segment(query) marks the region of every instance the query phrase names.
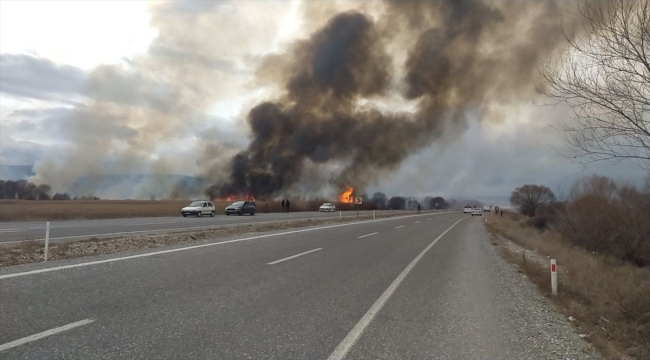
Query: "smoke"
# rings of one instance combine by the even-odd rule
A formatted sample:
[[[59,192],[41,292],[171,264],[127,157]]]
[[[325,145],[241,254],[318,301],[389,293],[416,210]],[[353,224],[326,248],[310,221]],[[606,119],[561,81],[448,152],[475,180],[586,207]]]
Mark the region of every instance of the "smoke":
[[[498,106],[529,100],[534,96],[533,84],[537,77],[536,64],[556,49],[562,38],[558,20],[561,10],[555,2],[391,1],[384,3],[384,12],[377,19],[357,11],[338,12],[321,28],[281,56],[271,55],[257,73],[266,81],[275,81],[282,92],[275,98],[261,103],[251,109],[246,117],[252,134],[249,147],[231,158],[229,178],[214,185],[206,192],[212,196],[249,193],[262,198],[276,195],[304,179],[306,166],[340,163],[339,171],[319,180],[321,186],[333,185],[340,188],[351,185],[363,188],[382,174],[394,169],[408,156],[443,136],[453,136],[467,127],[468,117],[498,122]],[[414,107],[414,111],[392,111],[375,105],[396,96]]]
[[[82,95],[84,99],[59,126],[69,145],[35,163],[35,182],[50,184],[57,191],[77,192],[83,195],[100,193],[104,196],[138,198],[184,196],[179,194],[201,195],[205,187],[189,188],[181,182],[164,180],[164,176],[130,177],[132,181],[119,182],[107,187],[105,183],[116,175],[138,175],[193,174],[214,179],[237,149],[232,150],[234,130],[219,125],[221,120],[206,115],[217,100],[226,103],[239,95],[253,72],[243,64],[256,48],[271,41],[278,28],[279,21],[273,16],[260,16],[278,13],[272,3],[243,4],[189,1],[151,4],[151,26],[159,32],[147,52],[125,60],[119,64],[98,66],[88,74]],[[253,26],[261,32],[252,37],[245,30]]]
[[[108,174],[194,174],[213,183],[205,192],[212,197],[249,194],[264,198],[281,196],[287,192],[316,194],[324,189],[340,189],[349,185],[364,189],[398,167],[404,159],[437,141],[452,141],[467,128],[469,119],[499,122],[499,110],[533,98],[538,63],[557,49],[563,38],[559,21],[563,11],[555,1],[527,2],[467,1],[394,1],[376,2],[301,2],[304,36],[287,47],[275,46],[283,17],[277,9],[289,10],[285,2],[172,2],[153,5],[151,23],[159,32],[146,54],[125,60],[124,64],[97,67],[90,75],[83,95],[89,100],[78,106],[62,126],[70,141],[62,157],[47,157],[36,165],[33,181],[50,184],[55,191],[66,191],[83,180],[84,195],[90,195]],[[227,103],[252,90],[263,92],[273,92],[263,101],[247,94],[247,101],[255,101],[242,116],[250,136],[248,144],[239,144],[242,129],[225,129],[217,125],[223,120],[208,116],[215,102]],[[186,197],[206,189],[200,182],[171,182],[158,177],[150,177],[129,188],[132,197]]]

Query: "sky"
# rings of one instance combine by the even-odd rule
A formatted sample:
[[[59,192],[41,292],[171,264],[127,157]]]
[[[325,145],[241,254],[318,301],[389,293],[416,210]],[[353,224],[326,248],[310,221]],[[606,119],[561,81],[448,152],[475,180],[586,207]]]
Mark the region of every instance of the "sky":
[[[37,175],[31,180],[51,184],[55,191],[67,191],[83,177],[113,174],[170,174],[196,176],[216,182],[226,174],[230,158],[248,146],[252,135],[246,119],[249,110],[259,103],[277,95],[279,82],[267,81],[261,74],[274,55],[280,59],[317,31],[338,11],[359,10],[373,19],[380,19],[383,7],[374,2],[322,1],[315,5],[297,1],[180,1],[172,3],[145,1],[0,1],[0,165],[33,165]],[[364,172],[367,192],[381,191],[389,195],[465,197],[507,196],[515,187],[528,183],[545,184],[558,193],[567,192],[571,184],[583,175],[595,173],[640,184],[646,172],[628,163],[593,163],[585,165],[562,155],[563,134],[554,127],[569,119],[566,107],[546,105],[545,99],[530,97],[514,103],[494,103],[488,120],[484,114],[468,114],[465,126],[448,131],[414,150],[394,167]],[[340,190],[332,185],[322,185],[305,174],[289,190],[302,195],[332,196]],[[397,96],[367,100],[379,111],[408,111],[416,105]],[[106,197],[146,197],[150,193],[124,191],[101,193]],[[315,168],[312,177],[338,169],[334,160]],[[399,44],[386,47],[397,64],[405,56]],[[170,191],[171,184],[154,184],[164,194]],[[393,81],[399,88],[400,72],[396,70]]]

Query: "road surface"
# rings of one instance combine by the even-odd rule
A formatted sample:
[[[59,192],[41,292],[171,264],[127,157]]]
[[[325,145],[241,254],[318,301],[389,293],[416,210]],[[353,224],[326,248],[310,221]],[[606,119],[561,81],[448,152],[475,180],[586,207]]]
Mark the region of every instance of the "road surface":
[[[50,240],[54,242],[61,241],[76,241],[94,237],[99,238],[114,237],[132,234],[143,235],[165,232],[192,230],[271,222],[306,219],[333,218],[340,216],[339,212],[296,212],[292,213],[259,213],[254,216],[229,216],[221,215],[213,218],[208,216],[184,218],[180,216],[174,217],[159,217],[137,218],[90,220],[50,221]],[[43,220],[39,222],[0,222],[0,243],[14,243],[29,240],[43,241],[45,234],[46,224]],[[343,211],[343,217],[356,217],[356,211]],[[372,211],[360,211],[359,214],[367,217],[372,214]],[[378,211],[378,213],[386,213],[390,211]]]
[[[63,358],[68,359],[469,359],[541,359],[588,358],[582,352],[585,344],[562,317],[548,311],[547,303],[524,277],[502,260],[487,237],[481,218],[457,213],[440,213],[372,220],[258,234],[202,244],[131,252],[124,254],[0,268],[0,358],[13,359]]]

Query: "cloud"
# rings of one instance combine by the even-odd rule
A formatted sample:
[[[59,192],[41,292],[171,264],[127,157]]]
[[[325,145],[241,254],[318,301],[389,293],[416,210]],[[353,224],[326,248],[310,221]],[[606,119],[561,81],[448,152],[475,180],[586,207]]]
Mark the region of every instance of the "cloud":
[[[562,133],[551,126],[562,121],[570,121],[565,115],[562,108],[556,109],[528,106],[526,111],[518,111],[513,107],[508,119],[501,124],[481,123],[472,120],[467,130],[455,141],[447,143],[435,143],[430,147],[410,157],[394,172],[369,189],[370,193],[380,190],[388,194],[427,196],[459,197],[508,196],[515,187],[530,183],[546,185],[559,195],[566,194],[573,183],[582,176],[594,173],[611,177],[618,180],[629,180],[639,185],[648,172],[624,162],[616,164],[606,163],[578,164],[560,154],[556,149],[562,146]],[[520,122],[510,121],[521,117],[545,120],[533,122],[524,121]]]
[[[0,92],[10,95],[45,100],[52,100],[71,103],[78,98],[87,79],[85,72],[78,68],[67,65],[59,65],[47,59],[23,54],[5,54],[0,55],[0,71],[2,75],[0,79]]]

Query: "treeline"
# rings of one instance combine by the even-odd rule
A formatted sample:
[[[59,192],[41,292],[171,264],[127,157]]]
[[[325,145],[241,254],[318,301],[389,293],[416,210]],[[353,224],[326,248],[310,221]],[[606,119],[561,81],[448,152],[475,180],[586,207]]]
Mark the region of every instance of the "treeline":
[[[10,180],[0,180],[0,199],[40,200],[99,200],[99,198],[94,196],[71,197],[68,193],[56,193],[51,196],[51,186],[47,184],[43,184],[37,185],[26,180],[20,180],[16,181]]]
[[[644,185],[639,187],[614,181],[606,177],[593,175],[577,181],[571,189],[566,200],[557,200],[555,195],[547,186],[530,184],[517,188],[511,194],[510,202],[520,213],[528,216],[527,224],[542,230],[557,230],[571,243],[596,253],[607,255],[642,266],[650,266],[650,176]]]
[[[364,199],[364,203],[366,202],[371,204],[378,209],[410,210],[417,209],[419,203],[422,209],[440,210],[449,208],[450,204],[441,197],[426,197],[421,201],[413,197],[393,196],[389,198],[382,192],[377,192],[368,199],[367,195],[361,195]]]

